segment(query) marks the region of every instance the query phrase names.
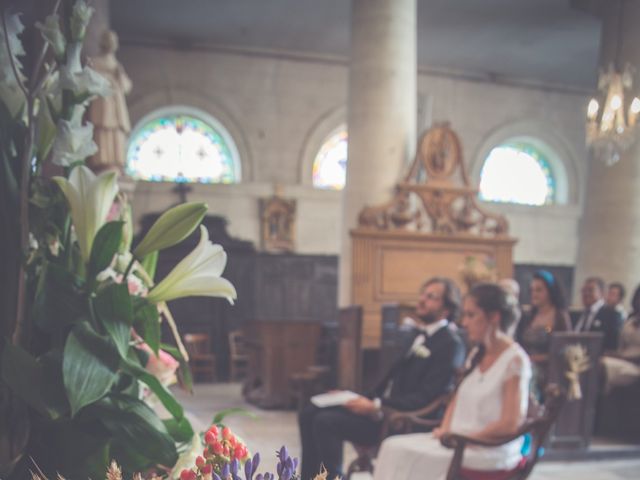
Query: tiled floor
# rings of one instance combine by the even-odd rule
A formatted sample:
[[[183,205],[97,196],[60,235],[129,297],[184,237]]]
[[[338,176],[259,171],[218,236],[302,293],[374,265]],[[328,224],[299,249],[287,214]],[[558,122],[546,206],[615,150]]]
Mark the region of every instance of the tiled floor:
[[[245,402],[241,395],[239,384],[197,384],[193,396],[177,390],[176,394],[193,418],[194,427],[200,430],[204,430],[215,414],[227,408],[242,407],[246,413],[229,416],[225,421],[247,444],[251,451],[257,451],[261,453],[263,467],[260,471],[275,470],[276,461],[274,452],[282,445],[286,445],[293,456],[299,456],[300,448],[295,411],[261,410]],[[534,480],[607,480],[640,479],[640,458],[631,460],[615,461],[563,462],[543,462],[538,465],[530,478]],[[348,445],[345,451],[345,460],[353,459],[354,453]],[[366,475],[361,475],[362,480],[370,477]]]

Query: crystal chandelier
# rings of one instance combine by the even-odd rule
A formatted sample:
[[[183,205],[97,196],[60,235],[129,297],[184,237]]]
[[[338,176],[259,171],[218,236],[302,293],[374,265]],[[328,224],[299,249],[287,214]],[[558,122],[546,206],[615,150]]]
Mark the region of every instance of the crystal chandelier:
[[[637,118],[640,111],[640,100],[636,95],[630,101],[634,70],[628,63],[622,72],[617,71],[612,64],[606,72],[601,72],[598,84],[599,95],[591,99],[587,108],[587,143],[593,150],[596,156],[605,161],[607,165],[613,165],[619,160],[622,152],[627,149],[635,142],[637,133],[636,124]]]
[[[621,39],[624,29],[624,8],[626,0],[620,0],[617,4],[617,18],[616,39],[614,63],[609,66],[607,71],[601,71],[598,80],[598,93],[590,101],[587,108],[587,123],[586,127],[587,143],[591,148],[596,157],[604,161],[607,165],[611,166],[620,160],[621,154],[635,142],[637,133],[636,124],[637,117],[640,112],[640,99],[632,94],[633,80],[635,70],[628,62],[622,69],[620,60],[622,43]]]

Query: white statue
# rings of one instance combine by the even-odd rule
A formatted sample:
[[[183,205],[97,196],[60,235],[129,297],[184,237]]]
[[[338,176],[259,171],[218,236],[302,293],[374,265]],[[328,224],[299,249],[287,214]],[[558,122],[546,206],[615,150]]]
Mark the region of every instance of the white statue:
[[[100,43],[101,55],[92,59],[91,66],[108,80],[112,91],[108,97],[96,97],[89,106],[89,120],[94,124],[94,140],[98,147],[97,153],[88,159],[87,163],[90,168],[97,172],[110,169],[122,172],[125,166],[127,141],[131,128],[125,97],[131,91],[132,83],[121,65],[116,58],[115,53],[118,48],[118,38],[115,32],[108,30],[103,33]]]

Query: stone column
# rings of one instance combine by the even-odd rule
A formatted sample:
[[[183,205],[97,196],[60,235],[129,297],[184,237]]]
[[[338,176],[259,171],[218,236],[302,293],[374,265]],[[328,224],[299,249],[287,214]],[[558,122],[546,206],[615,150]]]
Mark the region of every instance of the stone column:
[[[584,279],[592,275],[602,276],[607,282],[620,281],[630,290],[635,289],[640,282],[640,140],[624,153],[617,163],[609,167],[601,160],[593,156],[591,160],[585,195],[584,211],[580,231],[580,239],[575,279],[575,290],[577,294]],[[603,2],[603,22],[600,65],[604,70],[613,62],[619,70],[628,62],[640,73],[640,2],[624,1],[623,15],[619,15],[618,2]],[[640,75],[636,74],[632,94],[640,96]]]
[[[416,46],[416,21],[417,9],[416,0],[352,0],[350,69],[348,107],[348,161],[346,186],[343,193],[343,210],[340,255],[339,302],[343,307],[351,302],[351,243],[349,231],[357,226],[357,215],[364,206],[382,203],[390,198],[394,184],[398,181],[407,162],[414,155],[416,140],[416,81],[417,69]]]

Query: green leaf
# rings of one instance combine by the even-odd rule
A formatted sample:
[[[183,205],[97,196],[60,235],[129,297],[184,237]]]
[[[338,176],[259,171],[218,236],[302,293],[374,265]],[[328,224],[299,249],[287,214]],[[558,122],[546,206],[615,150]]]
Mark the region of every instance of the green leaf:
[[[134,451],[139,455],[147,458],[149,465],[141,465],[141,467],[149,466],[157,463],[166,466],[172,466],[177,462],[178,456],[174,442],[163,423],[152,409],[139,399],[119,394],[112,394],[100,400],[91,409],[91,413],[96,412],[100,420],[115,438],[113,442],[126,449]]]
[[[41,384],[42,400],[50,418],[55,420],[68,414],[70,408],[64,387],[62,366],[63,362],[63,353],[61,349],[52,349],[38,359],[42,366],[43,376],[43,380]]]
[[[111,263],[114,256],[117,252],[122,239],[124,221],[112,221],[103,225],[97,233],[92,246],[89,263],[89,279],[94,279],[96,275],[108,267]]]
[[[151,280],[154,280],[156,271],[159,252],[160,251],[156,250],[144,256],[144,257],[140,263],[145,271],[148,275]]]
[[[72,417],[83,407],[92,403],[104,396],[111,388],[116,379],[120,359],[117,348],[110,338],[101,336],[92,329],[87,323],[84,322],[75,326],[69,335],[64,348],[63,371],[64,384],[71,408]]]
[[[39,467],[49,474],[49,479],[57,478],[58,473],[66,479],[105,479],[105,472],[112,457],[110,451],[110,436],[98,418],[89,418],[78,420],[79,416],[72,420],[49,422],[40,426],[38,435],[32,436],[32,443],[30,447],[30,453],[37,461]]]
[[[23,349],[6,341],[2,353],[2,379],[11,389],[15,394],[27,403],[33,408],[41,413],[46,413],[41,396],[40,385],[42,381],[43,377],[42,367],[33,356]]]
[[[233,407],[231,408],[225,409],[217,413],[213,418],[211,424],[218,424],[222,423],[224,419],[228,416],[233,415],[240,415],[247,416],[251,418],[257,418],[256,414],[243,408],[239,407]]]
[[[161,331],[159,319],[159,314],[156,305],[148,302],[143,299],[136,300],[135,317],[135,321],[134,325],[136,330],[142,337],[157,356],[158,354],[160,345]]]
[[[122,358],[126,357],[131,336],[131,329],[133,322],[133,311],[131,299],[127,286],[123,284],[111,284],[101,290],[93,301],[95,311],[101,323],[114,341],[119,353]]]
[[[147,385],[158,398],[166,409],[175,419],[180,420],[184,417],[184,412],[183,408],[168,389],[161,384],[159,380],[140,365],[133,359],[129,358],[122,361],[122,368],[128,373],[134,376]]]
[[[182,419],[178,420],[172,418],[170,419],[162,420],[168,432],[174,440],[175,442],[180,443],[189,442],[192,438],[194,434],[193,428],[187,418],[183,417]]]
[[[46,270],[43,274],[43,284],[38,286],[39,293],[35,300],[33,313],[35,323],[46,332],[55,334],[65,327],[78,322],[81,318],[87,314],[86,299],[82,294],[82,280],[55,263],[45,263]]]

